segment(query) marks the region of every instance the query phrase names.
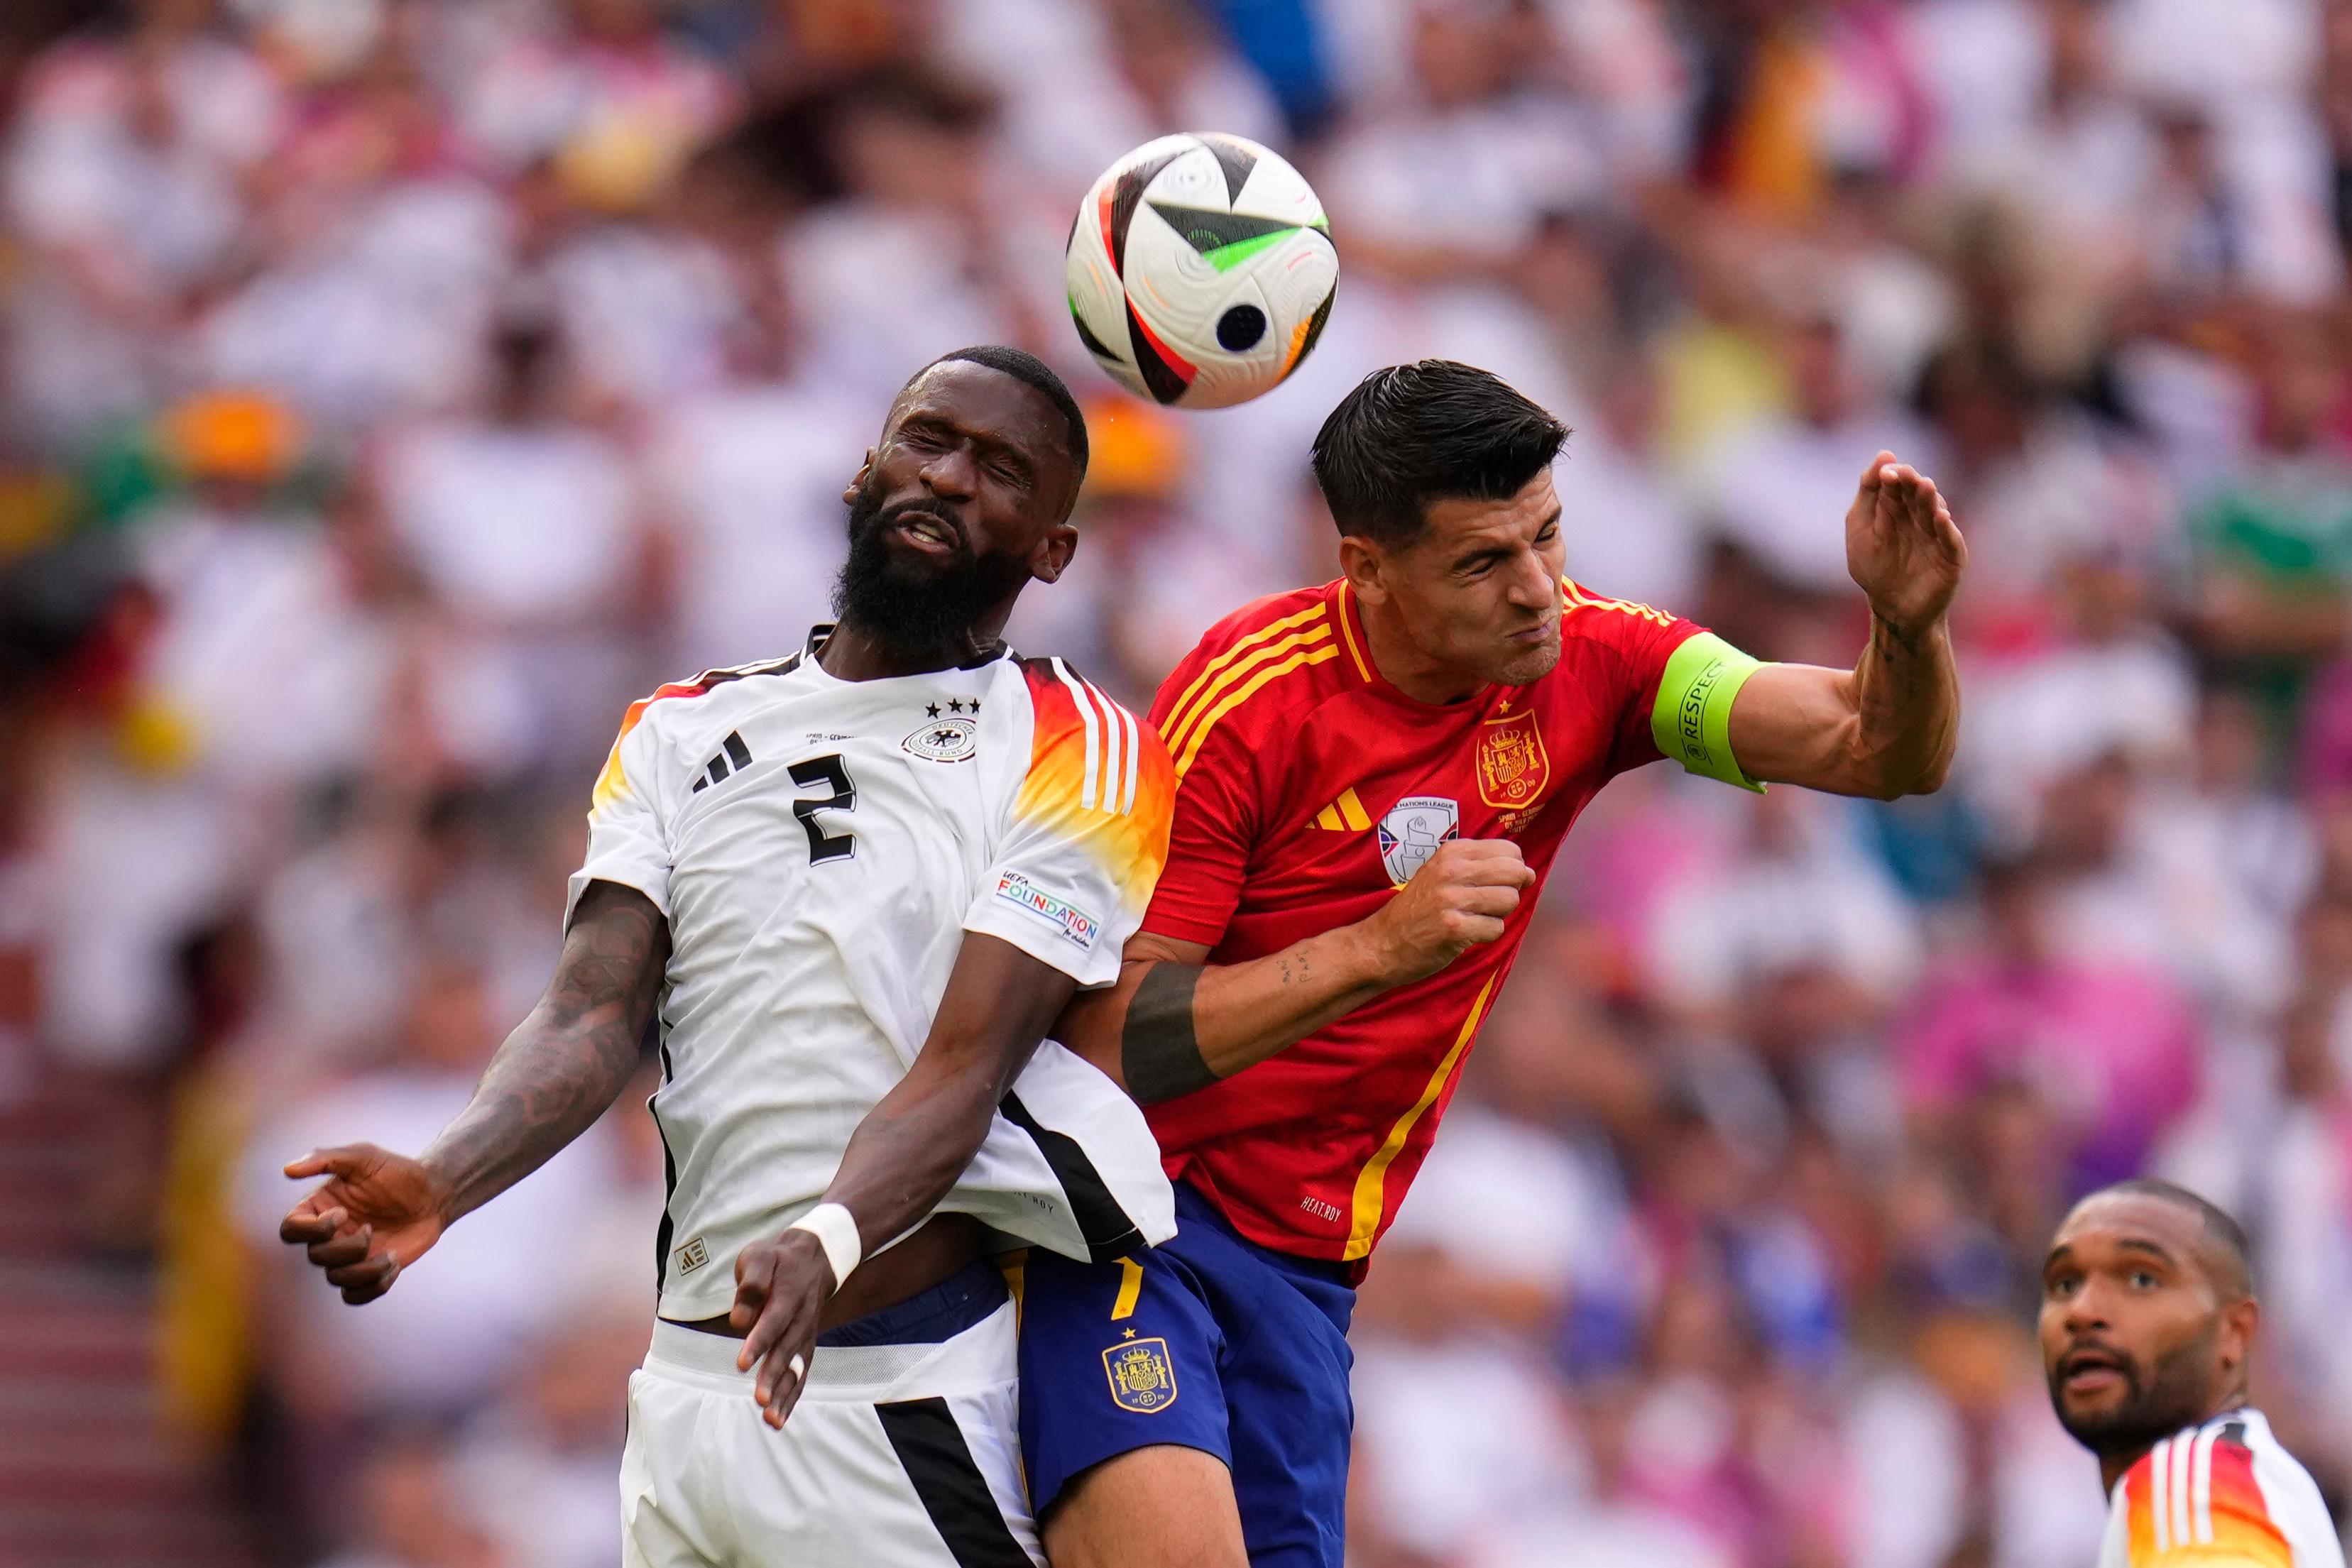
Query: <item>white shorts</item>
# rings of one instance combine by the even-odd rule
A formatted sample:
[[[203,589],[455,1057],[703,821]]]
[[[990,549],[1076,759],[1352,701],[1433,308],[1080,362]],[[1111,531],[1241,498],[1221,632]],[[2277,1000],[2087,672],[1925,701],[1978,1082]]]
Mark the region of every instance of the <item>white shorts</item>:
[[[815,1349],[803,1394],[781,1431],[768,1427],[751,1395],[752,1375],[734,1369],[741,1342],[657,1321],[644,1365],[629,1378],[627,1437],[620,1475],[625,1568],[1044,1568],[1019,1464],[1015,1310],[1011,1301],[941,1343]]]

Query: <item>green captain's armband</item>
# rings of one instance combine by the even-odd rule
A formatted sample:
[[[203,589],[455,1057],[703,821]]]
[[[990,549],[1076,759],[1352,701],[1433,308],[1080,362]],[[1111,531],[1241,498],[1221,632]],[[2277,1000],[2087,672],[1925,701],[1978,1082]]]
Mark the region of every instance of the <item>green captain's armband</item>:
[[[1728,736],[1730,711],[1738,690],[1762,664],[1711,632],[1699,632],[1686,640],[1672,653],[1664,670],[1651,716],[1652,734],[1661,752],[1691,772],[1761,793],[1766,786],[1745,772],[1732,754]]]

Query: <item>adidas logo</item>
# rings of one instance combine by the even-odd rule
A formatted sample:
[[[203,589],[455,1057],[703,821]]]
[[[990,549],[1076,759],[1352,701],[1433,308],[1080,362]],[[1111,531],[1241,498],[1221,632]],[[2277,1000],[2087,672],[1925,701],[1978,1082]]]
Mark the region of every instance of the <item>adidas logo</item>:
[[[1370,830],[1372,823],[1351,786],[1318,812],[1314,820],[1317,828],[1332,831],[1360,831]]]
[[[709,759],[703,773],[692,786],[692,792],[698,792],[714,784],[724,781],[732,772],[748,767],[753,758],[739,734],[731,732],[725,737],[722,752]]]

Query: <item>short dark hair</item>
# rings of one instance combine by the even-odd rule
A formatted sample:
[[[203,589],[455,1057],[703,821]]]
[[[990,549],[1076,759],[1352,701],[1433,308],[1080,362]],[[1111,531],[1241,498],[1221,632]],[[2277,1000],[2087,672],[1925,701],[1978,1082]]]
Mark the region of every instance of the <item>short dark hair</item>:
[[[1328,416],[1312,444],[1312,460],[1317,479],[1341,535],[1365,535],[1391,547],[1409,544],[1424,528],[1428,505],[1442,499],[1507,500],[1552,464],[1570,432],[1553,416],[1487,371],[1451,361],[1428,360],[1374,371],[1359,383]]]
[[[1030,352],[1009,345],[986,344],[963,347],[942,355],[908,380],[908,386],[936,365],[961,361],[976,363],[1017,379],[1044,395],[1062,415],[1066,427],[1066,445],[1077,480],[1083,481],[1090,459],[1090,447],[1084,413],[1065,382],[1050,366]]]
[[[2251,1243],[2242,1225],[2228,1212],[2193,1190],[2169,1181],[2150,1177],[2134,1177],[2115,1182],[2087,1196],[2082,1202],[2107,1196],[2147,1197],[2188,1210],[2200,1218],[2208,1241],[2222,1254],[2226,1275],[2214,1282],[2232,1300],[2254,1293]]]

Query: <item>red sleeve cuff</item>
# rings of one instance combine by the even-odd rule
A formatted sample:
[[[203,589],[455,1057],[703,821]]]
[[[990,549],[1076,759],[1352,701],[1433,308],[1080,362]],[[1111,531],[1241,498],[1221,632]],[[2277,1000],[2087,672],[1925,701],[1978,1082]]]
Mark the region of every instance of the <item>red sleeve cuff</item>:
[[[1146,914],[1139,926],[1139,933],[1198,944],[1213,948],[1223,940],[1228,921],[1223,919],[1212,921],[1190,917],[1172,910],[1163,909],[1155,904]]]

